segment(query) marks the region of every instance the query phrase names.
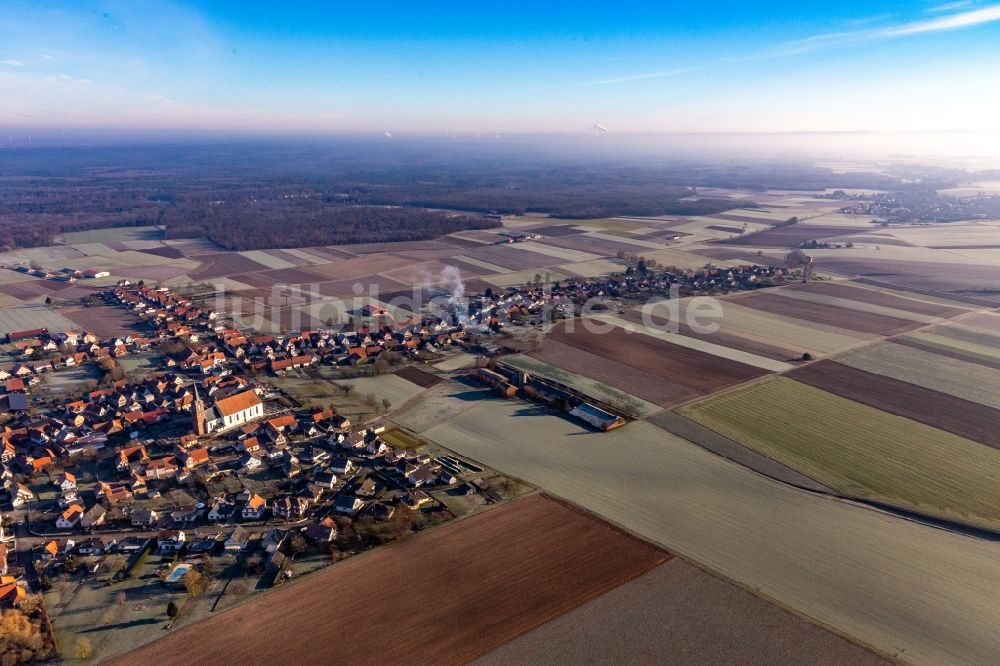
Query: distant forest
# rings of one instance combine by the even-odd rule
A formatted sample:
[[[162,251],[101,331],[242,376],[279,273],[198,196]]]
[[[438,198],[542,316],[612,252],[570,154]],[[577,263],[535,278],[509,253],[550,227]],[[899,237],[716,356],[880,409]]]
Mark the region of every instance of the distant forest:
[[[217,143],[26,148],[5,151],[0,166],[0,249],[51,244],[60,233],[99,228],[163,224],[168,238],[205,236],[224,247],[236,250],[366,242],[423,240],[460,230],[498,226],[482,213],[519,214],[532,211],[564,218],[711,214],[755,203],[701,195],[695,188],[810,189],[862,187],[888,189],[900,181],[883,174],[835,174],[826,169],[790,164],[721,164],[621,159],[617,157],[533,154],[519,146],[490,146],[427,142],[397,143],[343,140],[339,142],[221,142]]]
[[[288,248],[357,243],[428,240],[456,231],[500,227],[500,221],[484,218],[411,208],[390,208],[379,206],[357,206],[322,203],[314,207],[303,205],[293,207],[242,202],[235,205],[217,205],[193,215],[188,211],[176,208],[167,209],[159,221],[166,225],[165,239],[205,237],[224,248],[237,251],[274,248]]]

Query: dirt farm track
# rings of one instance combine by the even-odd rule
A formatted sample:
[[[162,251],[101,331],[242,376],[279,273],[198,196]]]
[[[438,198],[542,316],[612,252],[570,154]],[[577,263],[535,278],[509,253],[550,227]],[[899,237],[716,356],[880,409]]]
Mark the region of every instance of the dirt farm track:
[[[598,521],[543,496],[533,495],[325,570],[206,620],[180,630],[109,663],[133,666],[144,665],[319,663],[417,663],[464,664],[668,560],[670,556]]]

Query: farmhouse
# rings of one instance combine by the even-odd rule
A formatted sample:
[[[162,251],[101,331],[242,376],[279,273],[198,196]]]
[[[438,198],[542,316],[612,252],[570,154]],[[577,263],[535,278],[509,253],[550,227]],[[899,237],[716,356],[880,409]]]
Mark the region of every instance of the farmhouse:
[[[110,276],[110,272],[106,270],[100,269],[85,269],[83,272],[84,277],[92,279]]]
[[[13,343],[24,340],[36,339],[43,335],[48,333],[48,328],[37,328],[28,330],[9,332],[6,337],[8,343]]]

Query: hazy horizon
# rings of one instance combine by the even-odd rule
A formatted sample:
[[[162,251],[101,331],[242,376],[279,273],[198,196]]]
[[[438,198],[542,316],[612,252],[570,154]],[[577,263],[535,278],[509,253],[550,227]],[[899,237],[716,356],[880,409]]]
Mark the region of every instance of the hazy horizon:
[[[911,163],[979,170],[1000,169],[1000,151],[990,147],[1000,144],[1000,132],[945,131],[880,133],[876,132],[696,132],[595,134],[591,132],[561,133],[399,133],[387,138],[383,133],[354,131],[201,129],[46,127],[0,127],[0,157],[9,150],[186,144],[309,145],[337,150],[338,145],[361,145],[383,153],[418,154],[425,149],[454,149],[466,154],[486,156],[497,152],[530,155],[545,155],[558,159],[589,158],[707,160],[794,160],[808,162],[836,161],[866,163]]]

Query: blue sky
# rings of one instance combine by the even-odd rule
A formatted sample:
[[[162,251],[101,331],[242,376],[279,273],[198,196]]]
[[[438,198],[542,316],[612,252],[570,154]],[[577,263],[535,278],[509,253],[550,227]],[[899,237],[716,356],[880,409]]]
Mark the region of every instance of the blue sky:
[[[707,132],[1000,130],[1000,3],[842,2],[708,3],[626,2],[604,3],[437,3],[422,9],[416,3],[200,2],[0,2],[0,123],[13,127],[69,126],[264,129],[347,132],[588,132],[597,123],[612,132]]]

